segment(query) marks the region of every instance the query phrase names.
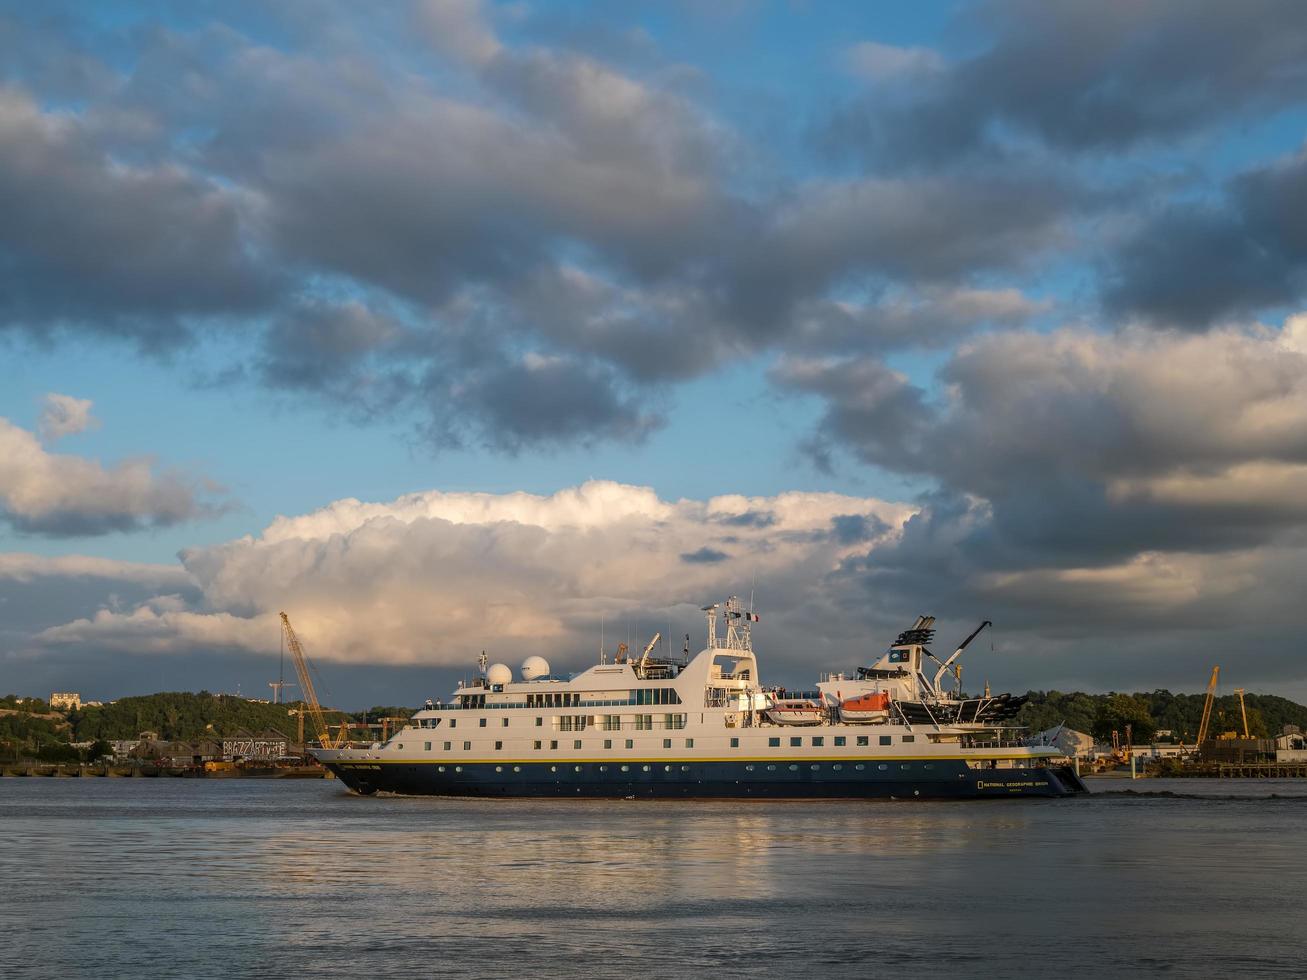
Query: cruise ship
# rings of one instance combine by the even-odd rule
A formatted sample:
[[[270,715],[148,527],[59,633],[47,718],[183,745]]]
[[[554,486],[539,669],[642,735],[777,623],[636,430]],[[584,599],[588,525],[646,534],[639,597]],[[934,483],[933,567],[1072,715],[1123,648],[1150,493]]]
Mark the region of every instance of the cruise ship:
[[[355,792],[488,797],[623,798],[879,798],[909,800],[1073,796],[1087,791],[1073,763],[1055,748],[1021,739],[1009,724],[1021,701],[1004,695],[969,698],[940,686],[984,624],[943,661],[930,652],[934,619],[920,616],[876,662],[851,674],[824,674],[810,693],[764,687],[751,636],[758,617],[733,598],[706,608],[707,646],[690,657],[688,636],[682,658],[654,655],[658,636],[637,656],[621,646],[612,662],[601,662],[569,677],[554,676],[542,656],[526,657],[516,678],[510,666],[481,659],[476,678],[458,685],[449,704],[430,703],[388,740],[366,748],[312,749],[312,754]]]

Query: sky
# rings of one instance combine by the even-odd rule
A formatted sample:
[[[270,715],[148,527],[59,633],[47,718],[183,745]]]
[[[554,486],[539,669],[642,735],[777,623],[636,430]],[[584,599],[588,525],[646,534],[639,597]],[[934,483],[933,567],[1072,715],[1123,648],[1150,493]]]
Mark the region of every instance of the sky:
[[[560,670],[580,669],[620,641],[702,644],[704,604],[752,594],[764,680],[795,685],[870,661],[919,613],[936,615],[946,650],[984,618],[996,625],[965,657],[964,681],[1000,689],[1201,690],[1214,663],[1231,686],[1307,699],[1301,585],[1307,573],[1307,6],[1286,0],[1069,3],[547,2],[0,3],[0,691],[107,699],[165,689],[266,693],[279,668],[279,610],[288,611],[336,705],[416,704],[472,671],[479,651],[513,666],[542,653]]]

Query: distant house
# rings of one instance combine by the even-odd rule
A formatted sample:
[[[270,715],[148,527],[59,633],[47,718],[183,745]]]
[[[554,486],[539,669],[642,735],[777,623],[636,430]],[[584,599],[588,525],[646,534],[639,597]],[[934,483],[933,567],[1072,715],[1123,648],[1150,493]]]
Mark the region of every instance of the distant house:
[[[221,741],[223,759],[231,761],[248,760],[270,761],[288,755],[289,738],[273,728],[260,733],[243,730],[223,737]]]
[[[79,710],[82,706],[82,701],[79,693],[75,692],[52,692],[48,702],[53,710]]]
[[[1090,758],[1094,753],[1094,740],[1090,735],[1062,726],[1042,732],[1035,736],[1035,740],[1041,744],[1050,745],[1057,748],[1070,757],[1077,758]]]
[[[1307,762],[1307,738],[1294,726],[1286,726],[1286,732],[1275,739],[1275,756],[1277,762]],[[1294,731],[1288,731],[1291,727]]]

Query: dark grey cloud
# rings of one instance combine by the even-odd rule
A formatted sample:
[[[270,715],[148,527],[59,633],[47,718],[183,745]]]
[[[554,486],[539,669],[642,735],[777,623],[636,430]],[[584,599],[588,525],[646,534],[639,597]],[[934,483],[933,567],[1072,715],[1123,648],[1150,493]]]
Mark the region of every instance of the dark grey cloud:
[[[972,52],[952,61],[909,61],[900,87],[882,76],[870,98],[841,112],[829,125],[825,140],[834,147],[856,150],[872,163],[911,162],[930,166],[1029,136],[1062,152],[1113,152],[1187,136],[1240,117],[1303,105],[1307,89],[1307,10],[1293,0],[1267,0],[1235,5],[1216,0],[1162,0],[1145,4],[1119,0],[1089,5],[1068,0],[1020,0],[966,8],[957,27],[973,39]]]
[[[680,559],[684,562],[691,564],[710,564],[726,561],[730,556],[725,552],[705,546],[695,551],[680,554]]]
[[[1301,152],[1272,166],[1256,168],[1232,180],[1222,198],[1210,204],[1168,205],[1149,217],[1112,255],[1110,273],[1104,284],[1105,303],[1112,312],[1170,326],[1202,328],[1214,322],[1297,301],[1307,292],[1307,234],[1300,216],[1307,212],[1307,153]]]

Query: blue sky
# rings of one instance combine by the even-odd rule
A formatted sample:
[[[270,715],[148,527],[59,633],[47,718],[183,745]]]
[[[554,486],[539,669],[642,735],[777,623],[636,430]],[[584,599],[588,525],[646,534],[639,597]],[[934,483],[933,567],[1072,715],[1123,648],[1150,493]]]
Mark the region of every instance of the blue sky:
[[[564,659],[593,644],[577,604],[652,625],[763,575],[773,596],[776,662],[788,679],[857,660],[916,612],[1007,621],[1012,641],[995,655],[994,678],[1010,686],[1185,686],[1238,635],[1287,648],[1298,620],[1280,583],[1302,570],[1306,330],[1295,326],[1307,284],[1301,212],[1307,201],[1307,23],[1297,3],[883,3],[514,3],[416,0],[366,11],[348,3],[0,5],[0,420],[0,606],[24,611],[0,632],[0,688],[82,684],[107,697],[169,684],[218,686],[268,658],[276,608],[294,598],[322,655],[383,701],[497,643],[516,650],[523,638]],[[1291,657],[1249,658],[1245,686],[1307,693],[1307,678]],[[377,615],[388,617],[385,651],[369,639]],[[722,559],[691,568],[705,544]]]

